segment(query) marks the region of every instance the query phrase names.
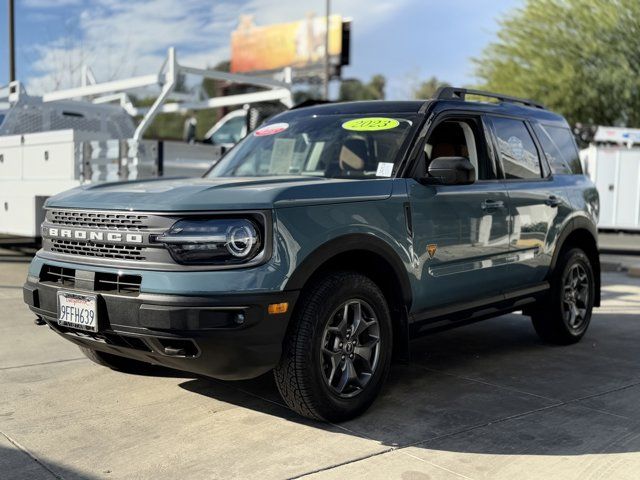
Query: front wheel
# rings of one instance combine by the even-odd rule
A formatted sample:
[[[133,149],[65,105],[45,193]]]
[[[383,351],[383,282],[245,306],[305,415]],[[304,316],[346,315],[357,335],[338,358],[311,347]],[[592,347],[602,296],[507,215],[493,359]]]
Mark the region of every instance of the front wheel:
[[[388,374],[393,343],[391,320],[386,300],[378,286],[366,276],[353,272],[332,273],[313,284],[303,295],[284,344],[282,358],[275,370],[275,377],[278,388],[287,405],[301,415],[315,419],[335,422],[347,420],[364,412],[376,398]]]
[[[532,315],[532,319],[535,330],[542,339],[550,343],[566,345],[578,342],[584,335],[590,323],[595,296],[595,284],[593,271],[590,260],[581,249],[576,248],[568,251],[561,257],[551,282],[551,290],[548,301],[536,308]]]

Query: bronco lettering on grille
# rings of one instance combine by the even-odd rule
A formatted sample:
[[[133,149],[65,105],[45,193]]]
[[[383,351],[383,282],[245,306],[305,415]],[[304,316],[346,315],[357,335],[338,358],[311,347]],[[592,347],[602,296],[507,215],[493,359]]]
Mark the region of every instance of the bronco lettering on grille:
[[[104,232],[79,229],[74,229],[51,227],[49,228],[43,228],[43,236],[47,238],[62,238],[89,241],[112,242],[136,244],[143,244],[143,235],[136,233]]]

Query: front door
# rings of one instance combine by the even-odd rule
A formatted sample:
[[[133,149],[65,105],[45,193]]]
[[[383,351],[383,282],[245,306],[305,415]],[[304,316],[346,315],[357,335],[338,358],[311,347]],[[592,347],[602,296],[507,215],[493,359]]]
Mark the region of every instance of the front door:
[[[478,180],[474,184],[458,186],[423,185],[412,179],[408,180],[408,190],[412,215],[414,267],[419,278],[418,287],[420,291],[414,302],[414,311],[429,310],[448,306],[461,308],[470,302],[480,302],[499,296],[508,285],[508,271],[505,265],[509,252],[509,199],[504,183],[498,179],[493,156],[487,147],[483,123],[480,117],[455,116],[444,120],[437,124],[424,147],[425,170],[432,159],[445,156],[466,156],[475,166]]]

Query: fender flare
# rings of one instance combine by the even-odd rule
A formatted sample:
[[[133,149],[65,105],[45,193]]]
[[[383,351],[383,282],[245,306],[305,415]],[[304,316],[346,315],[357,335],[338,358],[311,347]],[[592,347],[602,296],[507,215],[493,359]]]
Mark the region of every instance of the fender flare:
[[[372,233],[355,233],[340,236],[328,241],[308,255],[295,270],[285,285],[285,290],[298,290],[302,289],[311,276],[328,261],[337,255],[353,251],[365,251],[382,257],[392,268],[398,281],[403,302],[407,308],[412,304],[412,290],[405,265],[399,256],[389,244]]]
[[[598,252],[598,233],[597,226],[589,218],[582,216],[577,216],[569,221],[567,225],[558,237],[557,245],[552,258],[549,271],[551,276],[555,271],[556,265],[562,250],[568,237],[577,230],[585,230],[589,232],[593,239],[596,247],[596,255],[594,264],[592,266],[594,270],[596,291],[595,306],[599,306],[601,299],[601,271]]]

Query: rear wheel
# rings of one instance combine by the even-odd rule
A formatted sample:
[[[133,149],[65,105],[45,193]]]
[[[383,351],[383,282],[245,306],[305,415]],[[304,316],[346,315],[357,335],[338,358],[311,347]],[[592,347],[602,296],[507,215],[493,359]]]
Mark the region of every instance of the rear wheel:
[[[275,370],[276,383],[283,398],[289,407],[303,416],[324,421],[343,421],[354,417],[365,411],[376,398],[388,374],[393,342],[391,320],[386,300],[378,286],[366,276],[353,272],[332,273],[313,284],[303,295],[284,344],[282,359]]]
[[[107,367],[114,370],[126,373],[146,373],[152,370],[154,366],[148,363],[143,362],[95,350],[85,347],[79,347],[82,353],[90,360],[99,365]]]
[[[533,312],[532,319],[535,330],[542,339],[551,343],[567,345],[578,342],[584,335],[590,323],[595,295],[595,286],[593,270],[589,258],[581,249],[575,248],[564,253],[558,265],[551,283],[551,291],[548,300]]]

